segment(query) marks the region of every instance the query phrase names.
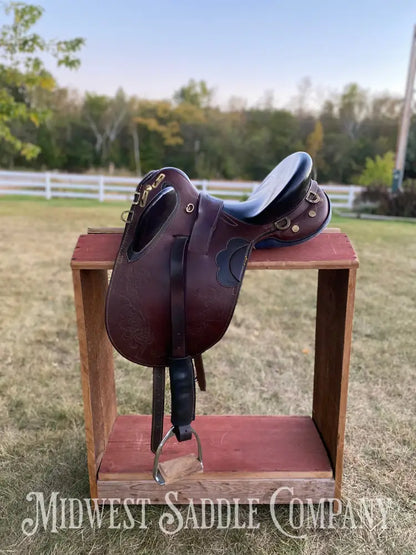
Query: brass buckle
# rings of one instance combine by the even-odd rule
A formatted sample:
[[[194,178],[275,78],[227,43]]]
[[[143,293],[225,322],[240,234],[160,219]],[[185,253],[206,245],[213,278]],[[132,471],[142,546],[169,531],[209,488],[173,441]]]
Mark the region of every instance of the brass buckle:
[[[132,205],[133,206],[139,204],[140,194],[140,192],[136,190],[134,194]]]
[[[156,482],[160,485],[165,485],[165,480],[160,470],[159,465],[159,459],[163,448],[166,443],[174,435],[174,427],[172,426],[160,443],[156,451],[154,459],[153,470],[153,477]],[[191,433],[195,436],[197,442],[198,450],[198,455],[197,459],[200,463],[200,469],[203,470],[202,449],[201,443],[198,435],[196,431],[190,426]]]
[[[305,200],[310,203],[314,204],[318,203],[321,199],[321,198],[316,192],[309,190],[307,195],[306,196]]]
[[[147,185],[143,192],[142,196],[140,200],[139,205],[141,207],[145,207],[147,202],[147,200],[149,193],[152,189],[152,185]]]
[[[291,224],[291,220],[289,218],[285,217],[273,223],[277,230],[285,230],[289,228]]]

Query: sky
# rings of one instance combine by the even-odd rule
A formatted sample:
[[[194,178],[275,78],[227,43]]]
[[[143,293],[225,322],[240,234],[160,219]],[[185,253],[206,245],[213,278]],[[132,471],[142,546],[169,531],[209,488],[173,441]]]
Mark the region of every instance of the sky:
[[[81,68],[75,72],[48,66],[61,85],[102,94],[112,94],[121,86],[127,94],[152,99],[171,98],[174,92],[191,79],[204,80],[215,91],[214,102],[225,108],[230,97],[246,99],[248,105],[254,105],[272,93],[275,107],[289,107],[294,103],[301,81],[308,77],[312,84],[307,101],[313,106],[332,94],[339,92],[349,83],[354,82],[375,94],[386,92],[399,96],[404,94],[413,27],[416,22],[416,0],[328,0],[291,1],[257,0],[155,0],[146,2],[141,0],[32,0],[44,8],[45,12],[36,29],[46,38],[70,39],[78,36],[86,38],[86,45],[81,52]]]

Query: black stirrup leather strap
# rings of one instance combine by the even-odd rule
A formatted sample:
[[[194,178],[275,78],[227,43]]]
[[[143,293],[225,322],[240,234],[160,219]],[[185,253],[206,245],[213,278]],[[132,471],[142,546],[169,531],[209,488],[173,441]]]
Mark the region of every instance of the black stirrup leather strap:
[[[175,237],[172,247],[170,260],[171,308],[172,348],[172,357],[169,367],[171,390],[171,419],[178,442],[190,439],[192,435],[191,424],[195,417],[195,381],[193,363],[192,358],[186,354],[185,325],[185,277],[186,249],[189,237]]]
[[[163,434],[164,408],[165,394],[165,367],[153,367],[153,384],[152,407],[152,418],[151,441],[151,449],[154,454],[162,440]]]

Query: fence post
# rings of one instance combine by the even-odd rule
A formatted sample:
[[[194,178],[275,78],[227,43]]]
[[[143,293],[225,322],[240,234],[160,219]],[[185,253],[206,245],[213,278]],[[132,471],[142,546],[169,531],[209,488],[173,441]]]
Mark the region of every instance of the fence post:
[[[349,187],[348,198],[348,208],[351,209],[353,208],[355,196],[355,186],[351,186]]]
[[[207,180],[203,179],[201,183],[202,187],[202,192],[206,193],[207,191]]]
[[[45,173],[45,198],[48,200],[50,200],[52,195],[51,192],[50,175],[47,171],[47,173]]]
[[[99,178],[99,201],[102,202],[104,201],[104,176],[100,175]]]

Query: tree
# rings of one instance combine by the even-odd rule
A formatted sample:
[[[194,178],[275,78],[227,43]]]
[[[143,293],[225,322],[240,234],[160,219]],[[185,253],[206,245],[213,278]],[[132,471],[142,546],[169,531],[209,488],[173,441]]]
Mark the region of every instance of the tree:
[[[314,161],[317,157],[318,153],[322,148],[323,144],[323,128],[322,124],[320,120],[318,120],[315,125],[314,130],[308,135],[306,143],[306,149]]]
[[[351,85],[346,86],[340,100],[339,116],[347,135],[353,140],[357,138],[359,133],[360,127],[368,109],[368,101],[366,92],[353,82]]]
[[[12,16],[12,23],[3,25],[0,29],[0,59],[4,60],[0,65],[0,141],[12,152],[18,153],[26,159],[36,158],[41,149],[27,138],[27,131],[45,121],[50,113],[46,105],[42,104],[42,91],[52,91],[56,84],[54,79],[50,72],[46,69],[42,60],[39,56],[43,53],[50,53],[56,60],[58,66],[65,66],[71,69],[77,68],[80,64],[80,60],[74,54],[84,45],[84,39],[80,38],[69,40],[47,40],[32,31],[32,27],[41,17],[44,11],[42,7],[21,2],[10,2],[4,6],[5,13]]]
[[[310,115],[310,108],[309,103],[312,93],[312,82],[310,77],[306,76],[301,79],[301,81],[297,85],[297,93],[292,100],[292,104],[295,108],[294,109],[295,114],[301,119],[306,115]]]
[[[142,164],[142,150],[140,146],[143,137],[147,145],[152,147],[146,151],[144,157],[144,163],[145,171],[161,163],[163,166],[163,158],[162,154],[165,153],[165,148],[183,144],[183,139],[180,133],[180,125],[171,102],[162,100],[160,101],[152,101],[142,100],[137,103],[136,112],[132,120],[132,125],[131,129],[135,151],[135,158],[136,168],[141,168]],[[155,161],[159,154],[160,162]],[[150,154],[149,150],[153,150]]]
[[[383,186],[387,187],[391,185],[392,176],[394,167],[394,153],[390,151],[381,156],[377,155],[375,159],[367,158],[366,161],[366,167],[358,179],[358,184],[366,186]]]
[[[128,104],[123,90],[119,89],[113,99],[109,97],[92,93],[87,93],[85,97],[83,109],[83,114],[95,137],[95,149],[99,157],[101,165],[107,163],[109,159],[111,148],[121,130],[128,111]]]
[[[188,103],[198,107],[208,107],[212,101],[213,93],[213,89],[209,89],[205,81],[203,80],[197,82],[191,78],[187,84],[174,93],[174,101],[179,104],[182,103]]]

